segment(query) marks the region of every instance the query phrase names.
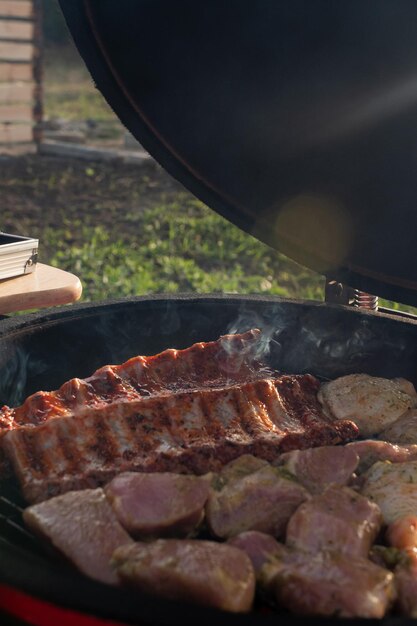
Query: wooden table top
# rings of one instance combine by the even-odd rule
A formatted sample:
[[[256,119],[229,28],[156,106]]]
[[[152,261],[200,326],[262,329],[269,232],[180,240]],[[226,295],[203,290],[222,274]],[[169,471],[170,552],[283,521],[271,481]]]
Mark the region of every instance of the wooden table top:
[[[56,306],[74,302],[80,298],[82,291],[82,285],[78,277],[70,273],[48,265],[38,263],[34,272],[13,278],[0,281],[0,314],[4,314],[32,309]]]

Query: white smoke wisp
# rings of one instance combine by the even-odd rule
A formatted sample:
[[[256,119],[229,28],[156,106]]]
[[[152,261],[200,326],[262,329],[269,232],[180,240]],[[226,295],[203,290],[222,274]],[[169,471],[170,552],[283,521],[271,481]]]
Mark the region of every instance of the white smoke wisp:
[[[239,316],[231,323],[227,329],[227,335],[235,335],[257,330],[260,332],[250,339],[239,343],[227,341],[223,342],[223,348],[231,358],[228,362],[228,369],[231,368],[235,372],[239,370],[243,362],[256,364],[256,368],[257,372],[262,372],[267,378],[277,374],[277,370],[269,366],[267,362],[271,349],[271,344],[276,342],[275,335],[279,326],[279,316],[274,317],[275,323],[267,320],[255,311],[251,310],[240,311]]]

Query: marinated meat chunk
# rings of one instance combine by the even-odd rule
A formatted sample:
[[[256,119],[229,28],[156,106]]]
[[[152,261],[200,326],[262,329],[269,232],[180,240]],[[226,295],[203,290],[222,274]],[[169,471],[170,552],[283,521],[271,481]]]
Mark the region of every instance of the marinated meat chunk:
[[[286,537],[286,542],[288,546],[312,552],[317,552],[323,550],[334,550],[341,554],[353,557],[366,557],[380,529],[382,522],[382,517],[378,506],[348,487],[341,487],[331,486],[323,494],[315,496],[300,506],[288,522]]]
[[[398,595],[397,606],[401,614],[413,617],[417,617],[417,515],[407,515],[397,519],[387,527],[386,538],[389,544],[397,549],[397,564],[394,571],[396,587]]]
[[[247,531],[228,539],[227,543],[242,550],[247,554],[251,561],[257,578],[261,572],[264,565],[271,562],[278,567],[278,563],[285,563],[291,553],[283,544],[278,542],[274,537],[268,534],[257,531]]]
[[[417,515],[405,515],[405,516],[397,518],[393,523],[389,524],[386,533],[386,538],[389,545],[399,549],[417,548]]]
[[[245,454],[228,463],[223,467],[222,467],[220,472],[213,477],[213,483],[218,490],[228,484],[229,484],[239,480],[265,467],[269,467],[269,463],[262,459],[249,454]]]
[[[218,389],[203,389],[172,394],[165,397],[152,397],[106,406],[99,412],[87,408],[70,417],[56,417],[36,426],[25,426],[8,432],[1,441],[21,485],[24,496],[30,502],[36,502],[66,491],[102,485],[124,471],[189,473],[200,474],[218,470],[228,462],[248,452],[269,461],[276,459],[280,452],[307,447],[344,442],[357,436],[357,429],[352,422],[335,422],[324,415],[316,396],[319,382],[309,374],[260,380]]]
[[[338,553],[334,551],[324,551],[312,553],[288,547],[278,542],[271,536],[252,531],[237,536],[227,542],[246,552],[251,560],[255,570],[260,590],[263,596],[286,608],[293,613],[329,616],[337,615],[343,617],[383,617],[392,604],[395,596],[394,578],[391,572],[364,559]]]
[[[204,506],[209,494],[209,482],[207,478],[167,473],[123,473],[112,480],[105,488],[105,492],[122,526],[134,537],[157,536],[186,536],[193,532],[201,522],[204,516]]]
[[[370,437],[381,432],[395,421],[408,410],[417,406],[417,395],[412,383],[403,379],[388,379],[370,376],[366,374],[351,374],[323,384],[318,395],[319,399],[328,413],[337,419],[352,420],[359,428],[361,437]]]
[[[356,471],[361,474],[367,470],[378,461],[388,461],[395,463],[410,461],[417,459],[417,445],[398,445],[384,441],[366,440],[362,441],[357,441],[346,444],[346,448],[353,450],[359,457],[359,464]]]
[[[327,487],[332,484],[340,485],[340,486],[348,484],[357,467],[359,459],[357,454],[354,450],[347,447],[324,446],[305,450],[298,450],[282,454],[279,458],[277,464],[282,465],[295,475],[298,481],[306,487],[313,494],[321,493]]]
[[[29,507],[23,513],[24,520],[28,527],[36,534],[47,540],[84,574],[99,581],[110,584],[118,584],[118,577],[108,563],[116,547],[133,542],[119,523],[101,488],[79,492],[70,492],[64,495],[53,498],[46,502]]]
[[[122,581],[145,592],[166,598],[191,602],[232,612],[248,612],[252,607],[255,589],[255,576],[250,560],[244,552],[230,545],[207,541],[190,540],[161,539],[151,543],[139,543],[120,547],[114,552],[112,564]]]
[[[379,439],[399,444],[417,444],[417,409],[409,410],[401,416],[393,423],[381,432],[379,434]]]
[[[399,518],[408,515],[417,515],[417,460],[403,463],[377,462],[364,474],[364,483],[362,489],[362,494],[377,504],[381,510],[385,524],[390,524]]]
[[[268,590],[278,603],[294,613],[309,615],[374,618],[382,618],[390,608],[395,598],[394,576],[391,572],[372,563],[369,560],[325,551],[312,554],[299,551],[287,555],[288,563],[269,563],[263,567]]]
[[[394,571],[397,594],[397,607],[400,613],[413,618],[417,618],[417,548],[406,550],[402,562],[397,565]]]
[[[233,462],[215,477],[212,482],[212,487],[206,507],[206,519],[208,527],[215,537],[228,538],[248,530],[256,530],[279,537],[283,535],[287,522],[296,509],[309,495],[306,489],[301,485],[285,469],[273,467],[267,464],[254,471],[252,469],[252,461],[250,457],[245,457]],[[245,473],[243,465],[246,458],[252,470]],[[236,463],[238,468],[238,472],[232,472]]]

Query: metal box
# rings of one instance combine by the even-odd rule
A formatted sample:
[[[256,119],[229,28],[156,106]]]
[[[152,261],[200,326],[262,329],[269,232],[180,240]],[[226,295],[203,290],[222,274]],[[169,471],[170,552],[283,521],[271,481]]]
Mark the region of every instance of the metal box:
[[[37,261],[39,240],[6,233],[0,231],[0,280],[17,276],[29,273],[35,270]]]

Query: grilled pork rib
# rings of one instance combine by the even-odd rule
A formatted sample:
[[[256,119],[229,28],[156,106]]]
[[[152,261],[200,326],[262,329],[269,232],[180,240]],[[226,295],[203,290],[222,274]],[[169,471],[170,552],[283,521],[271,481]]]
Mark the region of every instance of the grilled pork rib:
[[[144,397],[169,394],[190,389],[221,387],[226,385],[265,377],[265,371],[272,374],[256,360],[257,353],[261,352],[262,340],[261,332],[257,328],[242,334],[221,336],[217,341],[197,343],[183,350],[168,349],[154,356],[136,356],[120,365],[111,365],[100,368],[91,377],[84,379],[73,378],[54,391],[40,391],[28,397],[22,405],[16,408],[4,406],[0,411],[0,430],[9,430],[18,426],[30,424],[35,425],[43,423],[49,419],[62,416],[68,417],[76,414],[87,406],[91,409],[97,410],[119,402],[136,401]]]
[[[317,399],[319,381],[310,375],[285,375],[280,377],[253,381],[220,388],[201,389],[108,404],[97,410],[87,406],[75,414],[49,419],[42,424],[24,426],[8,432],[3,438],[3,446],[21,484],[24,495],[29,502],[38,502],[54,495],[75,489],[99,486],[123,471],[161,472],[166,471],[200,474],[219,469],[228,462],[246,453],[271,461],[281,452],[309,447],[339,443],[357,437],[358,428],[351,422],[342,420],[334,421],[324,414]]]
[[[183,350],[168,349],[154,356],[136,356],[120,365],[111,365],[100,368],[91,377],[84,379],[73,378],[54,391],[40,391],[28,397],[22,405],[16,408],[4,406],[0,409],[0,438],[9,431],[27,425],[37,426],[52,418],[69,417],[85,412],[86,406],[90,412],[98,412],[121,403],[137,402],[143,398],[153,396],[166,396],[180,391],[204,388],[214,388],[236,383],[254,380],[273,374],[256,359],[262,353],[264,344],[261,332],[257,329],[251,329],[247,333],[221,336],[217,341],[197,343]],[[4,477],[10,474],[10,467],[0,446],[0,474]]]

